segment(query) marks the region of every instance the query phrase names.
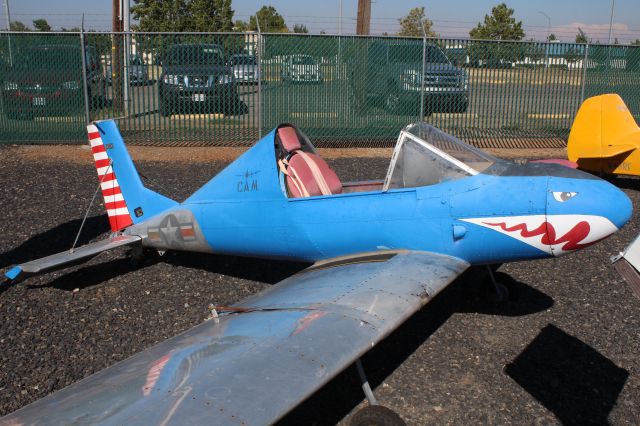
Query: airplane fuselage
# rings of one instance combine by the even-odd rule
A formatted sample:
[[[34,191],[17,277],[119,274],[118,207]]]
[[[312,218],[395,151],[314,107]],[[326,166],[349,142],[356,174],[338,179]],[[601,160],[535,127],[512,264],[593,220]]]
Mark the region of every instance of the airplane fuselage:
[[[148,247],[229,254],[256,257],[291,259],[310,262],[351,253],[396,249],[427,251],[452,255],[474,264],[488,264],[561,255],[587,246],[613,233],[630,218],[631,203],[624,193],[607,182],[586,173],[552,164],[501,164],[477,175],[427,186],[302,198],[288,198],[282,186],[269,143],[259,143],[184,202],[167,211],[127,229],[126,233],[143,236],[143,244]],[[254,164],[265,164],[259,170]],[[265,160],[255,163],[262,156]]]

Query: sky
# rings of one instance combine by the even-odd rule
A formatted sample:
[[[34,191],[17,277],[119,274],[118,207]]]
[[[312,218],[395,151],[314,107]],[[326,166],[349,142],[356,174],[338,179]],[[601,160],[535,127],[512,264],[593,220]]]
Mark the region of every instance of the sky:
[[[612,1],[615,1],[615,8],[612,40],[617,37],[622,44],[640,38],[640,0],[506,0],[507,5],[515,10],[515,18],[522,21],[527,39],[544,40],[550,30],[562,41],[573,42],[580,26],[594,41],[607,42]],[[468,32],[501,1],[469,0],[432,0],[420,2],[415,0],[374,0],[372,7],[371,34],[394,33],[399,29],[398,20],[415,7],[425,7],[428,17],[433,23],[432,29],[442,37],[453,38],[468,38]],[[342,2],[342,34],[354,34],[358,0],[271,0],[266,2],[257,0],[233,0],[232,7],[235,11],[234,19],[246,20],[264,5],[272,5],[283,16],[290,29],[295,24],[305,24],[312,33],[323,31],[329,34],[338,34],[340,6]],[[9,1],[11,20],[18,20],[30,25],[34,19],[45,18],[54,29],[79,26],[84,12],[86,29],[109,30],[111,26],[111,0],[0,0],[3,6],[0,12],[0,29],[6,28],[6,15],[4,11],[4,2]]]

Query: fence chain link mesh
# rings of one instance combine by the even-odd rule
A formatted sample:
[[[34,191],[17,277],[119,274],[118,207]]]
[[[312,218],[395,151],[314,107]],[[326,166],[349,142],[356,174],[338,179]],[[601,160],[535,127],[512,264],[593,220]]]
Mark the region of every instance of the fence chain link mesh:
[[[399,130],[411,122],[423,120],[481,147],[564,147],[576,111],[584,98],[603,93],[620,93],[637,121],[640,117],[640,47],[634,46],[387,37],[240,33],[84,33],[86,72],[82,72],[81,42],[79,33],[0,33],[0,38],[0,143],[85,143],[83,85],[87,86],[89,114],[92,120],[115,118],[129,144],[166,145],[247,146],[281,122],[291,122],[303,129],[318,146],[354,147],[393,146]]]

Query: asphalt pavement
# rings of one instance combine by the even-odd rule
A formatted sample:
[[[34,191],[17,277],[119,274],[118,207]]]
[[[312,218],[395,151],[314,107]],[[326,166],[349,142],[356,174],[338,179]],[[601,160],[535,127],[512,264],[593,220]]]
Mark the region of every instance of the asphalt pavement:
[[[640,218],[637,211],[628,225],[614,236],[585,250],[561,258],[502,265],[496,276],[509,289],[509,301],[498,304],[482,270],[470,270],[362,359],[379,402],[397,411],[408,424],[616,424],[640,424],[640,303],[609,265],[609,256],[624,248],[640,230]],[[89,263],[37,277],[0,290],[0,412],[4,415],[205,320],[209,303],[228,305],[281,280],[306,266],[294,263],[172,252],[133,263],[123,250],[98,256]],[[0,205],[4,211],[0,239],[0,268],[70,248],[98,182],[87,151],[69,146],[71,156],[88,157],[86,162],[26,158],[18,147],[0,147]],[[352,412],[364,404],[358,376],[353,365],[282,421],[286,424],[334,424],[346,421]],[[140,161],[138,167],[150,186],[176,199],[184,199],[226,164],[222,162],[169,163]],[[385,176],[387,158],[341,158],[329,161],[343,180],[355,180]],[[108,235],[108,221],[99,202],[92,208],[80,237],[80,245]],[[619,178],[612,181],[625,190],[636,207],[640,207],[640,179]]]

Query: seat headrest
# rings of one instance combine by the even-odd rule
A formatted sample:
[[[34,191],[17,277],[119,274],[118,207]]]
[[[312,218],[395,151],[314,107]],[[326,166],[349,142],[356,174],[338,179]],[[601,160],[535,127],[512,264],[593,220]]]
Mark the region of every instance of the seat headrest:
[[[278,135],[280,139],[282,145],[284,149],[288,152],[292,152],[301,149],[301,144],[298,136],[296,132],[295,128],[289,126],[285,127],[278,128]]]

